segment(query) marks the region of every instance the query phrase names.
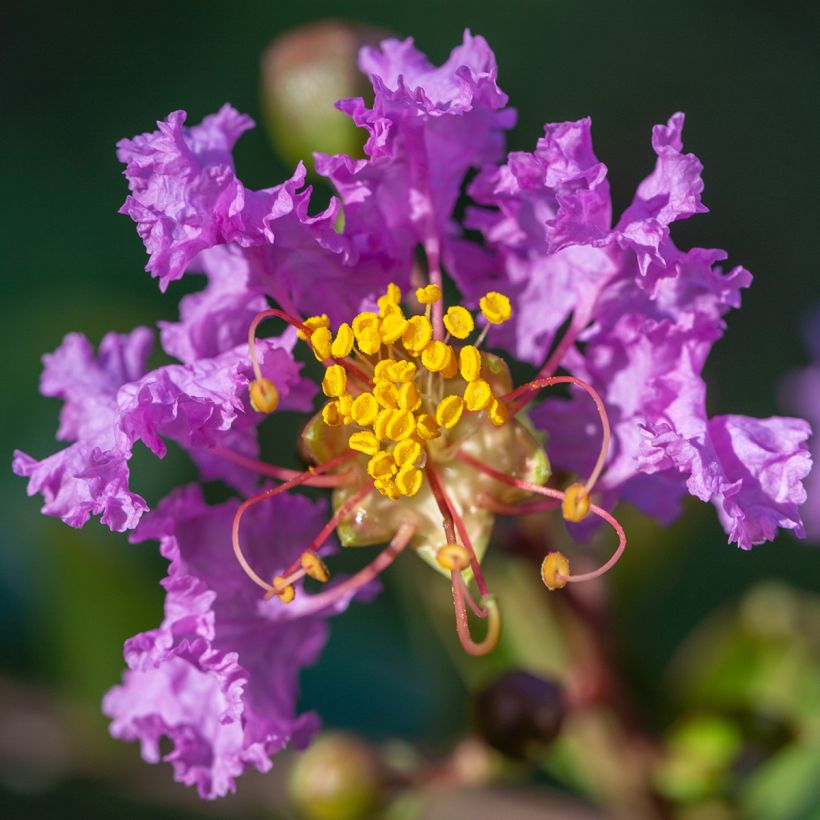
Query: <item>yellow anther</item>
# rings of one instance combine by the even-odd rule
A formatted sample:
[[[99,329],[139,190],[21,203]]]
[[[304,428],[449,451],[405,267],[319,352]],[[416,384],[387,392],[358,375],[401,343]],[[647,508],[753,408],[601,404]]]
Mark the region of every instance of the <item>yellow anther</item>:
[[[388,370],[392,365],[396,363],[394,359],[384,359],[376,363],[374,371],[374,381],[385,380],[389,380]]]
[[[441,372],[442,376],[447,379],[450,379],[457,375],[459,371],[459,362],[452,348],[448,346],[448,360]]]
[[[389,283],[384,296],[380,297],[379,302],[380,304],[382,299],[387,303],[395,304],[398,305],[401,300],[401,291],[399,287],[393,283]]]
[[[402,385],[398,392],[398,407],[404,410],[415,411],[421,406],[422,400],[418,389],[415,382],[407,382]]]
[[[331,355],[338,358],[343,358],[347,356],[351,353],[354,342],[354,335],[350,325],[344,322],[339,328],[331,346]]]
[[[388,438],[394,441],[401,441],[410,437],[415,430],[416,422],[413,413],[407,410],[396,410],[388,420],[385,429]]]
[[[417,419],[416,431],[419,437],[427,442],[440,436],[439,424],[434,417],[428,414],[420,414]]]
[[[388,422],[395,411],[392,409],[383,409],[379,411],[373,425],[374,434],[381,440],[388,438],[386,430]]]
[[[373,393],[379,405],[384,408],[389,409],[396,409],[398,406],[398,391],[392,382],[379,382],[375,385]]]
[[[445,569],[450,571],[454,570],[463,571],[470,565],[470,555],[467,549],[461,544],[451,543],[453,544],[447,544],[439,548],[436,553],[436,562]]]
[[[373,478],[384,480],[390,478],[398,471],[391,454],[385,451],[378,451],[369,461],[367,467],[368,474]]]
[[[351,422],[351,412],[353,400],[349,393],[340,396],[338,402],[340,411],[342,415],[344,423],[347,424]]]
[[[295,590],[292,584],[285,583],[285,578],[282,576],[274,576],[273,583],[274,590],[270,591],[279,598],[281,602],[287,604],[293,601],[295,597]]]
[[[447,311],[443,319],[445,327],[450,334],[456,338],[463,339],[470,335],[474,328],[474,321],[472,316],[463,306],[451,306]]]
[[[481,356],[477,348],[472,345],[467,345],[462,347],[459,353],[459,367],[461,375],[466,382],[471,382],[478,378],[481,370]]]
[[[488,408],[487,412],[491,422],[496,426],[500,426],[507,422],[509,415],[507,405],[495,398],[493,398]]]
[[[395,479],[395,484],[403,496],[415,496],[421,487],[423,480],[423,475],[422,471],[413,466],[408,464],[401,467]]]
[[[450,429],[456,425],[461,417],[463,409],[463,401],[459,396],[451,395],[444,398],[438,405],[436,411],[436,420],[440,426]]]
[[[430,284],[424,287],[421,287],[416,290],[416,297],[419,303],[423,305],[430,305],[439,301],[442,297],[442,293],[439,286],[434,284]]]
[[[394,501],[399,499],[401,497],[401,493],[393,480],[388,478],[389,479],[376,479],[374,483],[377,490],[383,495]]]
[[[332,336],[331,331],[326,327],[320,325],[313,333],[310,338],[310,342],[313,348],[314,354],[319,361],[324,361],[331,357]]]
[[[424,316],[414,316],[408,321],[408,325],[402,336],[402,340],[405,347],[408,351],[419,353],[423,350],[432,338],[432,327],[430,321]]]
[[[387,370],[388,377],[394,382],[403,383],[412,381],[417,371],[415,362],[404,360],[394,362]]]
[[[381,337],[384,342],[388,344],[395,342],[402,336],[406,329],[408,322],[398,307],[392,306],[393,310],[385,315],[381,322],[380,329]]]
[[[310,329],[310,336],[319,327],[329,328],[330,324],[329,318],[325,313],[307,318],[303,324]],[[302,341],[307,340],[308,336],[305,332],[298,330],[297,335]]]
[[[361,431],[353,433],[349,438],[348,444],[351,449],[372,456],[376,454],[379,450],[379,441],[375,435],[369,431]]]
[[[368,326],[363,328],[357,336],[357,342],[360,351],[367,355],[372,355],[378,352],[381,346],[381,336],[378,330]]]
[[[300,562],[302,567],[308,576],[322,583],[326,583],[329,580],[330,574],[326,566],[319,556],[312,550],[307,550],[300,556]]]
[[[376,330],[379,328],[380,320],[377,315],[369,311],[365,311],[358,314],[352,321],[352,330],[357,339],[362,331],[366,328],[370,328]]]
[[[541,575],[543,582],[548,589],[552,591],[565,587],[567,583],[567,579],[570,575],[570,568],[569,561],[563,553],[556,551],[548,553],[544,559],[541,566]]]
[[[590,501],[588,492],[585,486],[579,483],[574,483],[567,488],[565,492],[565,496],[562,503],[562,513],[565,520],[572,522],[580,522],[588,515],[590,507]]]
[[[495,291],[491,291],[481,298],[479,305],[482,313],[487,320],[492,324],[499,324],[505,322],[511,317],[512,311],[510,301],[508,297]]]
[[[482,410],[487,407],[493,398],[492,392],[489,384],[483,379],[479,378],[468,383],[464,392],[464,401],[468,410],[475,412]]]
[[[331,401],[322,408],[322,416],[325,423],[330,427],[336,427],[342,425],[344,422],[339,403],[338,401]]]
[[[350,415],[354,422],[362,426],[368,426],[373,423],[379,410],[379,406],[377,401],[373,394],[369,393],[363,393],[353,400],[350,411]]]
[[[398,443],[393,450],[393,456],[396,463],[400,468],[406,465],[415,465],[421,455],[422,448],[420,443],[412,439],[407,439]]]
[[[260,380],[255,380],[251,383],[249,391],[251,405],[257,412],[264,413],[271,413],[277,408],[279,401],[279,394],[277,389],[269,379],[263,378]]]
[[[436,340],[430,342],[423,350],[421,356],[422,363],[425,368],[432,372],[438,372],[444,369],[449,361],[451,351],[448,345],[440,341]]]
[[[341,365],[335,364],[327,368],[322,383],[322,389],[326,396],[334,398],[342,396],[346,392],[347,378],[345,369]]]

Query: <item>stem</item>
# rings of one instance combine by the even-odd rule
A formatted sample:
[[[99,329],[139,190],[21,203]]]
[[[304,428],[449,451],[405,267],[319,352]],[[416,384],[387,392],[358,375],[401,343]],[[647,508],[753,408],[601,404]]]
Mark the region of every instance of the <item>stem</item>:
[[[308,616],[327,608],[346,595],[354,593],[363,586],[375,578],[389,566],[407,545],[415,531],[415,527],[409,524],[403,524],[383,552],[364,568],[346,580],[323,592],[312,596],[302,596],[305,603],[300,605],[295,613],[298,618]]]
[[[589,320],[589,310],[579,315],[573,314],[573,318],[563,337],[553,350],[544,364],[535,377],[540,378],[550,377],[560,365],[561,361],[568,349],[574,344],[581,332],[587,324]]]
[[[440,265],[440,249],[438,237],[431,233],[424,243],[425,250],[428,262],[428,269],[429,283],[436,285],[443,294],[442,275]],[[443,314],[443,296],[432,305],[432,316],[433,336],[435,340],[442,340],[444,336]]]

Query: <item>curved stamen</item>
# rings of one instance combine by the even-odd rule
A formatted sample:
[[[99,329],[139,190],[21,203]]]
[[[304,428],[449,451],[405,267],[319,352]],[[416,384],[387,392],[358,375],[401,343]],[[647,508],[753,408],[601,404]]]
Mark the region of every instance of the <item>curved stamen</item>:
[[[458,513],[452,501],[447,494],[441,481],[430,460],[425,468],[432,492],[442,514],[444,532],[448,543],[456,543],[455,530],[457,529],[460,538],[470,555],[470,563],[477,585],[482,596],[489,595],[489,589],[462,518]]]
[[[590,504],[590,511],[610,524],[618,535],[619,541],[617,548],[609,560],[596,570],[578,575],[558,576],[560,580],[574,582],[591,580],[602,575],[611,569],[620,559],[626,547],[626,535],[621,525],[609,512],[594,504]],[[505,474],[491,468],[463,452],[457,452],[457,458],[501,482],[531,492],[540,494],[563,502],[566,494],[558,490],[534,484],[534,483]]]
[[[259,325],[264,319],[272,317],[280,318],[303,333],[309,338],[313,329],[301,321],[280,310],[272,308],[262,311],[256,315],[249,325],[248,335],[249,353],[254,376],[257,381],[261,381],[263,377],[258,361],[256,345],[256,331]],[[354,378],[361,383],[368,390],[373,384],[372,380],[357,365],[345,358],[330,357],[321,363],[328,368],[333,362],[340,365]]]
[[[452,570],[451,576],[457,632],[460,642],[467,653],[474,656],[482,656],[493,650],[497,644],[500,636],[500,614],[495,600],[491,595],[482,599],[485,608],[479,610],[469,596],[460,571]],[[465,602],[469,598],[471,608],[476,615],[487,620],[487,632],[483,640],[477,643],[473,639],[470,631]]]
[[[300,618],[311,615],[333,605],[336,601],[347,595],[351,595],[375,578],[391,564],[399,554],[407,545],[415,531],[415,526],[408,524],[403,524],[383,552],[378,555],[372,562],[348,579],[323,592],[309,596],[303,596],[302,601],[294,612],[294,616]]]
[[[343,518],[349,514],[355,506],[374,490],[375,482],[371,481],[360,490],[344,502],[308,546],[305,551],[317,551],[328,539]],[[284,575],[288,576],[297,570],[300,564],[300,559],[298,559],[285,570]]]
[[[266,463],[236,452],[222,445],[216,445],[211,451],[218,456],[259,474],[269,476],[278,480],[286,481],[304,474],[303,472]],[[334,475],[318,475],[317,470],[313,469],[314,476],[303,481],[306,486],[321,487],[335,487],[349,484],[354,475],[349,471]],[[323,465],[323,472],[343,463],[357,455],[354,451],[348,451],[327,462]]]
[[[537,374],[536,378],[546,378],[551,376],[559,366],[568,349],[574,344],[580,334],[590,321],[590,310],[588,309],[579,314],[573,313],[573,317],[571,322],[564,335]]]
[[[479,499],[480,506],[490,511],[500,515],[508,515],[513,516],[534,514],[553,510],[560,507],[561,503],[556,500],[548,500],[539,502],[514,504],[507,504],[499,501],[487,494],[483,494]]]
[[[314,468],[295,475],[289,480],[278,486],[264,491],[246,500],[238,507],[233,519],[232,530],[232,543],[235,556],[243,570],[250,579],[267,593],[276,592],[276,588],[261,578],[252,568],[242,552],[239,536],[239,529],[242,517],[249,508],[262,501],[273,497],[289,490],[301,484],[307,483],[312,477],[332,469],[347,458],[347,453],[323,463]],[[299,562],[285,574],[290,575],[295,569]]]
[[[584,486],[587,494],[592,490],[603,469],[608,453],[611,435],[610,425],[605,406],[599,394],[592,386],[572,376],[538,378],[518,388],[503,396],[501,400],[510,404],[510,414],[514,415],[538,392],[543,388],[558,384],[572,384],[585,390],[594,402],[602,425],[602,443],[596,463]],[[528,394],[534,394],[527,399]]]

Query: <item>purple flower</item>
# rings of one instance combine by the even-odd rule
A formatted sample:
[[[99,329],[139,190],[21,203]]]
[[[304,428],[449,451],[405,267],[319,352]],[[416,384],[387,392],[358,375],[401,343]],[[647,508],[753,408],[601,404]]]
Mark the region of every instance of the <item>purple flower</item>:
[[[807,417],[815,432],[812,442],[812,455],[816,463],[819,457],[817,432],[820,428],[820,313],[816,309],[808,316],[804,326],[805,344],[811,358],[809,366],[788,376],[783,385],[784,401],[788,408]],[[820,542],[820,472],[816,469],[809,474],[806,482],[807,502],[802,511],[808,538],[815,543]]]
[[[72,334],[46,361],[41,392],[64,399],[58,436],[71,445],[40,462],[18,451],[13,466],[45,500],[43,511],[80,527],[94,514],[115,531],[139,526],[132,540],[158,539],[170,567],[162,626],[127,641],[125,678],[104,700],[115,737],[140,741],[145,759],[158,761],[160,737],[170,737],[175,776],[209,798],[224,795],[248,764],[266,771],[272,754],[290,743],[303,746],[316,726],[316,716],[295,714],[298,671],[316,658],[326,638],[326,617],[342,610],[408,545],[451,583],[459,639],[471,655],[491,651],[499,635],[500,614],[480,567],[495,513],[526,514],[520,499],[528,493],[572,523],[592,516],[613,526],[619,545],[606,565],[578,576],[561,553],[549,552],[540,571],[550,589],[600,576],[623,554],[627,535],[609,511],[623,498],[666,523],[676,518],[686,492],[714,504],[731,541],[746,549],[788,529],[801,536],[809,427],[801,419],[707,415],[703,364],[752,277],[742,266],[723,271],[721,250],[677,248],[670,237],[671,223],[704,211],[700,162],[683,151],[681,113],[652,131],[656,165],[614,226],[606,168],[593,153],[590,120],[547,125],[533,153],[514,152],[504,160],[504,139],[516,116],[496,83],[496,61],[485,40],[467,34],[442,67],[434,67],[408,40],[361,51],[360,67],[373,83],[373,105],[356,98],[338,104],[367,134],[366,159],[317,155],[316,166],[339,195],[313,216],[302,164],[278,186],[254,191],[236,177],[231,151],[251,121],[227,105],[195,127],[177,110],[150,133],[118,144],[131,193],[122,210],[134,220],[161,288],[186,275],[204,275],[204,288],[182,298],[178,321],[158,323],[163,350],[178,361],[146,372],[151,331],[105,337],[96,356],[86,338]],[[176,491],[140,522],[147,503],[130,490],[128,462],[138,441],[162,459],[170,440],[189,454],[204,481],[219,480],[247,498],[209,508],[197,486]],[[316,390],[293,355],[297,329],[326,369],[321,384],[327,403],[306,425],[299,449],[315,465],[301,474],[263,461],[256,428],[276,408],[311,411]],[[303,594],[303,576],[327,583],[330,574],[319,557],[335,528],[346,547],[390,543],[365,569],[317,594]],[[514,389],[504,360],[479,351],[487,343],[539,368],[536,379]],[[530,414],[545,435],[547,451],[521,414],[536,395],[554,383],[572,385],[568,398],[547,397]],[[332,488],[334,516],[322,526],[323,503],[283,494],[301,484]],[[463,305],[443,306],[443,267],[481,314],[479,328]],[[454,211],[468,173],[475,168],[466,219],[460,225]],[[290,324],[283,334],[260,341],[255,329],[263,318]],[[487,622],[486,637],[477,643],[468,632],[467,606]],[[547,485],[550,461],[563,474],[587,477],[562,488]],[[407,287],[427,275],[409,306]],[[481,232],[483,244],[467,238],[465,228]],[[262,475],[281,482],[259,487]]]
[[[131,541],[159,540],[161,553],[170,563],[163,585],[166,591],[165,617],[159,628],[134,636],[125,643],[126,670],[122,685],[114,687],[105,697],[103,709],[112,720],[111,732],[117,738],[141,743],[143,757],[149,762],[160,761],[160,738],[167,736],[173,748],[161,758],[172,763],[177,781],[197,786],[200,796],[213,799],[234,790],[234,781],[248,765],[265,772],[271,765],[270,756],[290,744],[304,747],[319,725],[315,713],[296,713],[297,680],[300,669],[316,660],[327,638],[326,612],[304,617],[283,608],[277,600],[264,602],[248,594],[247,579],[230,551],[230,531],[237,501],[209,507],[196,486],[177,490],[141,522]],[[255,508],[243,521],[246,554],[272,576],[278,567],[296,558],[323,521],[327,504],[282,494]]]

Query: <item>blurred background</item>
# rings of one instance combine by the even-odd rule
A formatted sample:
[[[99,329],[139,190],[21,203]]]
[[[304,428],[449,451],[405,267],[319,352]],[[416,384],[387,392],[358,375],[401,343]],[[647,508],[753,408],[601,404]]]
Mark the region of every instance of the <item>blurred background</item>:
[[[120,678],[123,639],[160,622],[164,565],[150,545],[133,546],[93,522],[80,532],[39,515],[40,498],[26,499],[24,480],[2,471],[3,541],[0,565],[0,813],[4,817],[366,817],[651,817],[801,820],[820,817],[820,573],[816,547],[786,535],[747,554],[727,545],[712,508],[692,503],[678,525],[667,531],[625,510],[631,550],[594,599],[548,596],[525,549],[492,556],[487,570],[508,606],[505,643],[488,659],[469,661],[455,642],[444,583],[427,596],[421,567],[386,574],[387,594],[336,619],[324,658],[303,676],[303,705],[321,713],[329,734],[295,764],[285,756],[267,776],[245,775],[236,796],[208,805],[172,780],[170,766],[145,766],[136,747],[111,740],[98,706],[103,692]],[[756,278],[708,362],[711,413],[784,413],[780,387],[784,374],[807,363],[800,333],[801,315],[819,297],[820,207],[817,164],[820,12],[816,4],[755,2],[626,3],[519,0],[436,3],[315,0],[306,6],[253,0],[232,4],[145,1],[138,4],[16,4],[4,14],[3,113],[2,343],[6,372],[0,435],[8,460],[16,446],[39,458],[53,451],[59,403],[38,396],[40,357],[74,329],[97,341],[107,332],[174,318],[184,282],[161,297],[130,219],[116,213],[127,192],[113,149],[116,140],[152,129],[170,110],[185,108],[193,124],[228,100],[261,125],[241,139],[236,154],[239,176],[251,187],[269,187],[291,174],[293,155],[353,138],[340,120],[280,131],[288,116],[288,79],[320,57],[328,63],[316,87],[341,95],[360,93],[348,63],[357,41],[379,31],[412,37],[436,64],[444,60],[467,28],[486,37],[499,60],[499,82],[520,114],[508,147],[531,150],[545,123],[592,115],[596,154],[608,167],[616,214],[653,165],[649,129],[679,109],[686,112],[685,146],[702,160],[709,213],[673,226],[678,245],[727,248],[730,264],[745,264]],[[559,683],[580,656],[592,659],[613,689],[612,705],[565,716]],[[270,42],[286,31],[328,18],[365,25],[370,30],[326,29],[318,44],[278,52],[266,62],[267,92],[281,95],[274,114],[260,93],[261,59]],[[133,465],[134,486],[152,504],[193,473],[174,451],[163,463],[138,454]],[[338,785],[337,792],[317,797],[314,772]]]

